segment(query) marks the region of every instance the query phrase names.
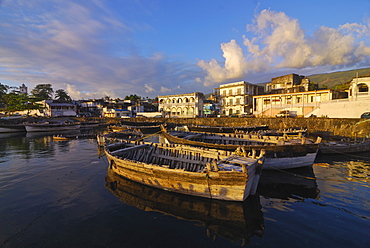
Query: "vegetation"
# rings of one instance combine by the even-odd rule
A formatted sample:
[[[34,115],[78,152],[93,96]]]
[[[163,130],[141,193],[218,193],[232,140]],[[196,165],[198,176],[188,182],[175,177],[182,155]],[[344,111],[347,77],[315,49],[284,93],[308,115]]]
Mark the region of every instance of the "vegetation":
[[[132,95],[132,94],[129,96],[127,96],[123,99],[126,100],[131,100],[136,101],[141,99],[141,97],[136,95],[137,94]]]
[[[54,92],[51,84],[38,84],[31,92],[32,95],[36,98],[38,98],[43,100],[47,100],[52,99],[52,96]]]
[[[349,84],[352,80],[354,78],[358,75],[359,77],[363,76],[367,76],[370,75],[370,68],[365,68],[363,69],[354,70],[346,71],[341,71],[332,73],[322,74],[307,76],[310,80],[313,83],[317,83],[319,86],[319,88],[324,88],[324,85],[325,86],[330,89],[336,89],[341,90],[348,89],[349,85]]]
[[[67,93],[67,92],[62,89],[58,89],[55,93],[55,99],[58,99],[56,100],[67,102],[72,100],[72,99]]]

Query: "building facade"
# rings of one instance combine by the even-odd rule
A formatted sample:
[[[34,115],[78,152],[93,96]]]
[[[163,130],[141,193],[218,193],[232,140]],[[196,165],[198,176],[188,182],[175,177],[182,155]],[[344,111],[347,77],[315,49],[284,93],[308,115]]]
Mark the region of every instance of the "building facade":
[[[44,107],[43,114],[45,116],[51,117],[68,116],[76,116],[77,114],[77,104],[73,103],[64,103],[51,100],[44,100],[40,102]]]
[[[260,95],[263,91],[263,87],[245,82],[246,81],[237,82],[220,85],[221,86],[215,90],[218,91],[220,104],[220,114],[226,116],[235,115],[248,114],[252,113],[253,107],[253,95]]]
[[[199,92],[195,92],[193,93],[162,96],[158,96],[158,103],[159,101],[158,108],[159,112],[163,113],[163,116],[170,117],[180,117],[184,118],[203,117],[203,110],[204,94]]]
[[[271,82],[266,84],[265,92],[269,94],[284,93],[298,92],[309,91],[310,89],[310,84],[311,86],[309,79],[304,76],[295,74],[288,74],[290,75],[279,76],[281,77],[276,77],[271,79]],[[311,88],[314,89],[318,89],[316,88]]]
[[[323,90],[308,91],[287,93],[261,95],[253,97],[253,111],[256,116],[268,116],[273,117],[281,111],[285,110],[289,110],[293,115],[298,116],[310,116],[315,109],[323,102],[332,100],[334,95],[332,90],[327,89]]]
[[[355,99],[365,97],[369,97],[370,95],[370,90],[369,92],[370,86],[370,77],[355,77],[351,82],[349,89],[349,93],[348,95],[350,99]]]

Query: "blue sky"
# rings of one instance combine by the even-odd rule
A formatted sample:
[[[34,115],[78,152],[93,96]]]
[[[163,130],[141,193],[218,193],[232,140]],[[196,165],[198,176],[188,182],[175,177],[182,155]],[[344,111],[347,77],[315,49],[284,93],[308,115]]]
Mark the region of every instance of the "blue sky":
[[[272,77],[293,73],[304,75],[368,67],[370,63],[370,0],[345,1],[331,0],[320,1],[232,0],[228,1],[212,0],[129,0],[62,0],[58,1],[36,0],[0,0],[0,83],[11,86],[27,85],[30,91],[38,84],[51,83],[54,90],[64,89],[75,99],[99,98],[105,96],[122,98],[133,93],[143,97],[196,92],[210,93],[221,84],[243,80],[252,83],[268,82]]]

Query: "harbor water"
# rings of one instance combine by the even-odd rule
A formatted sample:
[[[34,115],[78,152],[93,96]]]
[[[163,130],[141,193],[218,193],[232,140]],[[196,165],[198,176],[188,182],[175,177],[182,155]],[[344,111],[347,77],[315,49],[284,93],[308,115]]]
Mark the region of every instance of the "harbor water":
[[[0,135],[0,247],[181,247],[370,247],[370,156],[366,154],[326,156],[319,156],[312,168],[283,171],[263,171],[257,195],[250,197],[243,203],[211,200],[175,194],[143,186],[129,181],[110,173],[106,159],[98,148],[95,138],[79,138],[62,141],[53,141],[53,133],[10,133]]]

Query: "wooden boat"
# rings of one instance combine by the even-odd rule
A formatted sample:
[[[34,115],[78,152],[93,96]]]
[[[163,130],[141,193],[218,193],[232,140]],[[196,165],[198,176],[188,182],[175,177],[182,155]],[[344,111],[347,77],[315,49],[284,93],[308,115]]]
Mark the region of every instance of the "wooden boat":
[[[5,124],[1,123],[0,126],[0,133],[4,133],[19,132],[26,132],[26,130],[24,124]]]
[[[194,132],[200,132],[219,133],[234,133],[238,131],[243,131],[245,132],[250,131],[267,130],[268,128],[268,126],[267,125],[255,126],[248,126],[230,127],[210,126],[196,126],[191,125],[187,126],[188,130]]]
[[[43,132],[58,131],[71,130],[75,130],[80,128],[80,123],[78,122],[69,122],[65,121],[59,122],[54,122],[51,121],[47,122],[29,123],[25,123],[24,125],[27,132]]]
[[[135,141],[143,138],[143,133],[137,130],[131,129],[126,129],[119,132],[111,132],[97,135],[97,141],[99,146],[104,146],[111,143],[119,143],[129,141]]]
[[[95,128],[99,127],[100,123],[97,121],[82,121],[84,122],[80,122],[81,128]]]
[[[165,123],[162,122],[158,122],[154,121],[156,122],[150,121],[152,122],[146,121],[135,121],[121,120],[120,123],[121,125],[128,126],[157,126]]]
[[[319,143],[306,143],[306,139],[303,139],[304,142],[298,143],[297,142],[275,143],[266,142],[262,144],[250,144],[250,141],[245,142],[241,139],[239,140],[234,138],[230,140],[228,136],[223,136],[224,140],[220,139],[209,139],[206,141],[214,143],[208,143],[203,141],[199,141],[187,138],[178,137],[173,135],[162,126],[162,135],[171,143],[185,144],[197,147],[205,147],[215,149],[234,151],[238,149],[245,153],[251,152],[254,149],[259,150],[264,149],[266,152],[263,169],[269,170],[274,169],[289,169],[310,166],[314,163],[318,150]],[[231,140],[233,144],[227,142]],[[222,142],[214,142],[222,140]],[[212,136],[217,136],[213,134]]]
[[[146,134],[159,132],[161,130],[159,125],[153,126],[135,126],[124,125],[120,126],[111,126],[110,128],[113,132],[117,132],[128,129],[132,129],[137,130],[143,133],[147,133]]]
[[[369,152],[370,150],[370,140],[362,140],[364,141],[354,142],[346,142],[342,141],[328,142],[321,143],[319,147],[319,153],[322,154],[347,154],[352,153]]]
[[[222,154],[216,150],[201,149],[188,146],[173,144],[163,144],[159,143],[153,144],[138,144],[134,145],[126,143],[110,145],[105,147],[105,153],[109,163],[109,168],[115,173],[136,182],[160,189],[183,194],[215,199],[231,201],[243,201],[250,195],[255,195],[264,158],[255,156],[249,157],[240,156],[226,151]]]
[[[228,201],[219,201],[206,198],[189,196],[161,190],[128,180],[108,170],[105,180],[107,189],[114,195],[127,205],[146,211],[152,211],[172,216],[181,220],[190,221],[198,226],[204,226],[207,230],[205,234],[211,239],[218,237],[222,237],[236,243],[245,244],[254,236],[262,237],[264,230],[264,222],[261,203],[259,195],[249,196],[244,202]]]

